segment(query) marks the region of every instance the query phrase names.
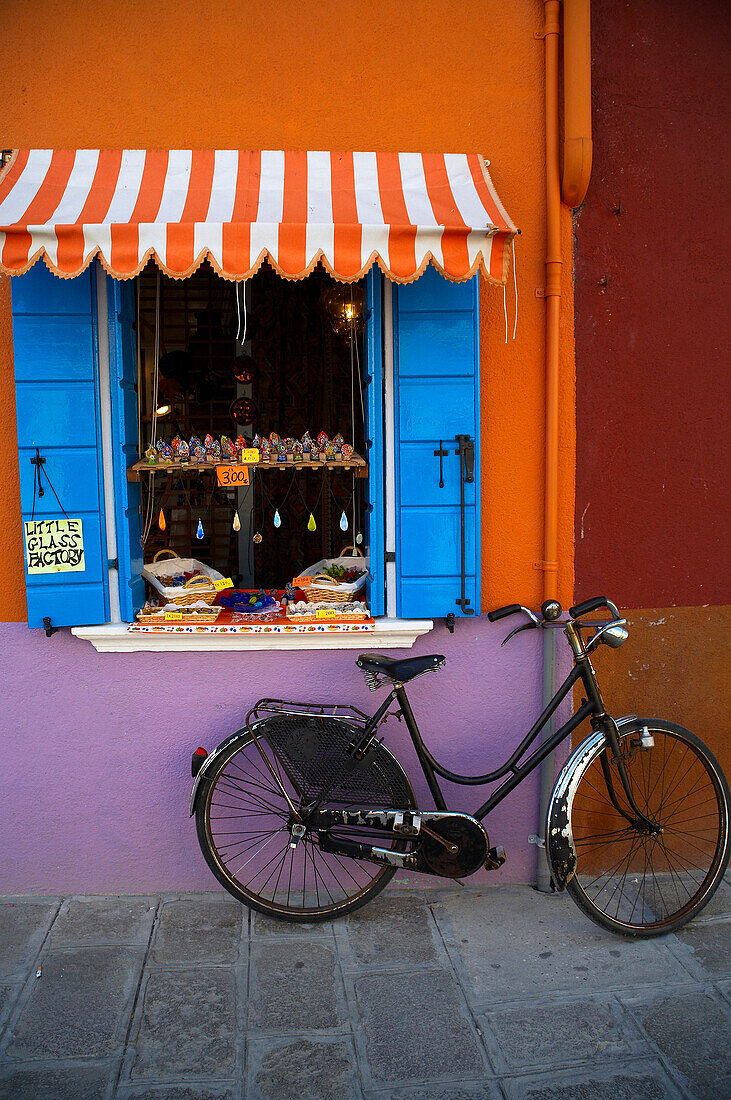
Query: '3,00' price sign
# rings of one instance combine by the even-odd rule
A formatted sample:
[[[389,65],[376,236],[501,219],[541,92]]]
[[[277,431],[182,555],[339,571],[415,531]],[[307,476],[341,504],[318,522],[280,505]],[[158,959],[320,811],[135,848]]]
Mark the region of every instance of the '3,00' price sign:
[[[216,467],[218,486],[240,486],[249,484],[249,471],[248,466],[242,465],[220,465]]]

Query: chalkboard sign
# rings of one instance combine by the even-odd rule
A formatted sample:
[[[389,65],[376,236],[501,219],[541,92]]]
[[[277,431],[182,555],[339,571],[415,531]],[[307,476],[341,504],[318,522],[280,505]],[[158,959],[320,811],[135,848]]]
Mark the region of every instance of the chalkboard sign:
[[[26,551],[26,561],[28,574],[58,573],[62,572],[85,571],[86,567],[84,555],[83,530],[82,519],[33,520],[24,522]]]

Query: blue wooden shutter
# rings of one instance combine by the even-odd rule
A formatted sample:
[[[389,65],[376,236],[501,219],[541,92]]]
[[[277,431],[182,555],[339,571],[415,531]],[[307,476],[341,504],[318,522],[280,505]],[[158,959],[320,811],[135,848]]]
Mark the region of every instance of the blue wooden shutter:
[[[124,621],[133,622],[135,613],[144,604],[144,582],[141,576],[142,564],[140,505],[140,484],[127,481],[127,470],[138,458],[137,343],[135,286],[132,280],[121,282],[107,277],[108,297],[110,364],[110,382],[114,468],[115,503],[121,616]]]
[[[382,276],[375,264],[368,273],[366,280],[366,318],[364,342],[366,375],[366,423],[367,459],[369,467],[366,539],[369,555],[372,580],[368,586],[369,608],[373,616],[383,615],[385,610],[384,527],[384,467],[383,412],[382,335]]]
[[[100,624],[108,620],[107,567],[101,458],[95,292],[92,267],[74,279],[64,280],[52,275],[40,261],[25,274],[12,279],[13,332],[22,519],[26,521],[32,518],[35,468],[30,462],[37,449],[46,461],[43,470],[47,472],[68,517],[82,519],[85,561],[84,572],[26,575],[28,626],[39,627],[47,616],[53,626]],[[35,519],[63,519],[63,513],[45,477],[41,477],[45,495],[35,501]]]
[[[480,612],[479,328],[478,303],[478,276],[465,283],[450,283],[430,267],[416,282],[394,287],[394,354],[397,613],[403,617],[444,617],[449,613],[464,614],[456,602],[461,594],[461,555],[460,462],[455,435],[468,435],[475,443],[474,481],[465,485],[466,595],[475,614]],[[442,458],[444,488],[439,488],[439,458],[433,453],[441,447],[450,453]]]

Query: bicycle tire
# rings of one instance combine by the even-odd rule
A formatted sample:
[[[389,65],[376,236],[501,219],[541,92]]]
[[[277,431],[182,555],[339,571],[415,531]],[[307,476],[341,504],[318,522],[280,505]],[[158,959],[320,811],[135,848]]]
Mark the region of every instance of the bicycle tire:
[[[576,871],[566,885],[570,895],[584,913],[603,928],[635,938],[648,938],[673,932],[695,917],[708,903],[721,882],[729,860],[729,787],[717,760],[695,734],[673,723],[641,718],[620,729],[620,742],[629,781],[638,808],[663,830],[656,836],[627,821],[612,803],[602,767],[602,756],[611,761],[611,752],[600,744],[576,781],[569,817],[577,856]],[[620,808],[634,818],[614,763],[610,766],[612,785]],[[640,738],[644,729],[653,737],[653,747],[643,747]]]
[[[211,871],[230,894],[253,909],[273,917],[296,922],[324,921],[351,912],[372,900],[389,882],[398,868],[323,852],[310,829],[294,851],[289,846],[289,807],[266,766],[251,731],[242,731],[242,736],[231,743],[202,778],[196,808],[196,828],[201,849]],[[320,801],[323,808],[358,806],[376,809],[417,809],[409,779],[394,756],[381,743],[372,746],[363,761],[357,764],[345,750],[359,731],[342,720],[284,717],[267,720],[256,727],[256,738],[294,803]],[[386,834],[343,827],[335,831],[339,837],[373,843],[397,851],[408,851],[409,841]],[[275,856],[271,863],[266,859],[268,844],[273,844]],[[257,858],[252,876],[249,861]]]

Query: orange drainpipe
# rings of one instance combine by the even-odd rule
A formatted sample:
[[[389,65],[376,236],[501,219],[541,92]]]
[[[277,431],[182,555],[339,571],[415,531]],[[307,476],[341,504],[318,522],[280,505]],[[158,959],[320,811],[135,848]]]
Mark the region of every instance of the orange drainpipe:
[[[559,54],[561,30],[559,0],[544,0],[546,152],[546,264],[545,461],[544,543],[542,567],[544,600],[558,598],[558,522],[559,398],[560,348],[559,339],[562,261],[561,246],[561,201],[572,207],[584,200],[591,169],[591,138],[589,0],[564,0],[564,153],[562,178],[559,143]],[[543,706],[548,704],[556,691],[556,630],[543,631]],[[543,763],[541,772],[538,835],[543,833],[554,777],[553,753]],[[539,851],[537,867],[537,888],[543,891],[550,890],[550,875],[546,861]],[[552,735],[555,725],[552,717],[544,731],[544,740]]]
[[[559,96],[560,0],[544,0],[546,150],[546,327],[545,496],[543,574],[544,599],[557,598],[558,540],[559,336],[562,261],[561,248],[561,200],[573,208],[584,200],[590,177],[592,158],[591,107],[590,0],[564,0],[563,52],[564,72],[564,122],[563,171],[560,163]]]
[[[559,160],[559,78],[560,0],[545,0],[544,45],[545,49],[546,177],[546,222],[547,240],[546,263],[546,353],[545,376],[546,396],[545,423],[545,478],[543,579],[544,599],[555,599],[557,594],[558,513],[559,357],[559,329],[562,267],[560,214],[561,200],[561,186]]]

